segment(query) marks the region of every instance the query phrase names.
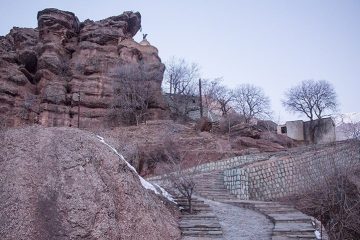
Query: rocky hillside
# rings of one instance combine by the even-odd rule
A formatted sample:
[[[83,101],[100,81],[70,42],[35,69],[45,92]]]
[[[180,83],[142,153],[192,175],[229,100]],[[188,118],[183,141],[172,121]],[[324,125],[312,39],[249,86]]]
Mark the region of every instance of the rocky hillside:
[[[78,126],[78,113],[80,109],[80,124],[83,128],[90,126],[95,127],[104,125],[107,116],[114,97],[114,83],[119,77],[119,73],[127,69],[131,69],[144,75],[152,94],[149,106],[152,118],[161,118],[166,114],[165,107],[161,94],[161,84],[164,68],[158,55],[158,50],[146,41],[140,43],[134,42],[133,37],[141,27],[141,15],[137,12],[124,12],[123,14],[98,21],[87,20],[81,23],[73,13],[54,9],[44,9],[37,14],[38,27],[34,29],[14,27],[5,37],[0,37],[0,114],[7,126],[17,126],[23,123],[39,123],[46,126]],[[80,108],[78,95],[80,91]]]
[[[106,136],[117,149],[122,152],[141,175],[145,176],[155,174],[160,174],[170,170],[163,168],[172,161],[168,158],[175,158],[180,165],[185,168],[203,163],[210,162],[239,155],[246,155],[251,153],[284,151],[291,147],[299,146],[301,144],[285,136],[276,134],[272,131],[261,129],[259,126],[246,124],[238,124],[231,128],[231,134],[216,131],[215,129],[210,132],[201,132],[192,124],[182,124],[176,123],[171,120],[155,120],[136,126],[114,128],[97,130],[100,135]]]
[[[93,134],[73,128],[46,128],[37,126],[20,129],[10,129],[0,135],[0,231],[1,239],[107,239],[178,239],[180,235],[175,217],[170,214],[170,209],[164,205],[166,201],[143,187],[138,175],[106,145]]]

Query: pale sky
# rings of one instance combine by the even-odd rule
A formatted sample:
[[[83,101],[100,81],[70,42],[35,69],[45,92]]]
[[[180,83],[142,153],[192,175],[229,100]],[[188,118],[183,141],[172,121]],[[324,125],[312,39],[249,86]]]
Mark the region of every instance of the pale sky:
[[[164,62],[173,55],[200,64],[203,78],[223,77],[225,84],[231,88],[242,83],[249,83],[262,87],[271,100],[272,108],[274,112],[274,121],[296,120],[299,116],[285,112],[280,102],[285,90],[305,79],[327,80],[333,84],[337,92],[340,105],[340,112],[360,112],[360,0],[248,0],[220,1],[216,0],[148,1],[113,1],[65,0],[61,1],[41,0],[32,1],[4,0],[0,9],[0,35],[6,35],[13,26],[24,27],[36,27],[37,23],[36,16],[38,11],[50,7],[74,12],[81,22],[87,19],[98,20],[111,16],[118,15],[127,10],[138,11],[142,14],[143,31],[148,34],[148,40],[159,49],[159,55]],[[134,39],[141,40],[141,32]]]

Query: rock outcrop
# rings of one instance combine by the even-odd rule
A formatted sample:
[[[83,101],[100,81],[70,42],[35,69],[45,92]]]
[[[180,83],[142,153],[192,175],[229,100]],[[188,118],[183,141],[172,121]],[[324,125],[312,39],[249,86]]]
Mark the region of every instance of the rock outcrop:
[[[23,128],[11,129],[1,133],[0,140],[0,231],[1,239],[27,239],[31,240],[64,239],[142,239],[157,240],[180,239],[180,233],[176,219],[171,213],[172,209],[164,204],[165,200],[151,191],[144,188],[141,183],[137,174],[107,146],[98,140],[95,135],[82,130],[62,127],[47,128],[38,126]]]
[[[133,37],[141,27],[141,15],[137,12],[124,12],[123,14],[98,21],[85,20],[81,23],[73,13],[54,9],[46,9],[38,12],[38,29],[14,27],[6,37],[0,37],[0,112],[8,126],[17,126],[27,122],[35,122],[47,126],[78,126],[78,115],[80,111],[80,127],[95,127],[103,125],[109,113],[109,109],[112,105],[114,96],[114,84],[119,78],[119,73],[125,68],[135,69],[142,72],[150,84],[152,100],[149,104],[150,118],[156,119],[164,117],[167,113],[165,105],[161,95],[161,85],[164,69],[156,48],[148,44],[140,44],[134,41]],[[78,95],[80,91],[80,102]]]

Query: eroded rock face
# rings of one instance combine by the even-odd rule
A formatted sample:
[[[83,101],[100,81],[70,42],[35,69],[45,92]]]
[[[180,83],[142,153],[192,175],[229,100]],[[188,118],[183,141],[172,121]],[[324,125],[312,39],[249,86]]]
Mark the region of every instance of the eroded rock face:
[[[164,200],[150,190],[146,190],[141,184],[138,176],[107,146],[99,141],[96,136],[85,131],[72,128],[47,128],[39,126],[11,129],[0,135],[0,231],[1,239],[57,240],[68,239],[107,239],[111,240],[124,239],[140,239],[159,240],[180,239],[180,234],[175,217],[171,214],[169,208],[164,205]]]
[[[114,96],[114,83],[119,77],[118,72],[122,69],[130,66],[143,72],[150,79],[153,96],[153,102],[149,103],[150,113],[150,118],[156,119],[165,117],[167,113],[165,105],[161,95],[161,85],[164,69],[156,48],[150,45],[140,45],[132,39],[141,27],[141,15],[137,12],[125,12],[120,15],[97,21],[87,20],[81,23],[73,13],[54,9],[46,9],[38,13],[38,28],[34,29],[26,28],[13,28],[8,35],[0,38],[0,114],[3,115],[8,126],[17,126],[23,123],[34,122],[47,126],[78,126],[78,92],[80,92],[80,126],[85,127],[96,127],[104,125]]]

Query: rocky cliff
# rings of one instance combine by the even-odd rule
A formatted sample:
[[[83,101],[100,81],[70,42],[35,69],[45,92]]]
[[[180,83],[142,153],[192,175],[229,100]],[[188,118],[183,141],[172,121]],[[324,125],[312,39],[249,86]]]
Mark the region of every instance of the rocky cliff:
[[[137,12],[128,12],[99,21],[86,20],[81,23],[73,13],[54,9],[44,9],[37,14],[38,28],[19,28],[15,27],[4,37],[0,37],[0,115],[3,121],[9,126],[17,126],[23,123],[39,123],[46,126],[77,126],[79,117],[81,127],[95,127],[104,125],[114,98],[114,84],[119,78],[119,72],[130,67],[135,71],[140,71],[145,76],[152,95],[149,105],[150,118],[160,118],[166,115],[165,105],[161,95],[161,85],[164,69],[158,54],[158,50],[145,41],[140,44],[134,41],[133,37],[141,27],[141,15]]]

